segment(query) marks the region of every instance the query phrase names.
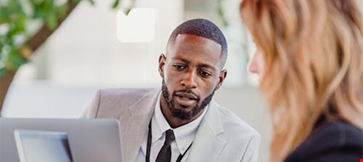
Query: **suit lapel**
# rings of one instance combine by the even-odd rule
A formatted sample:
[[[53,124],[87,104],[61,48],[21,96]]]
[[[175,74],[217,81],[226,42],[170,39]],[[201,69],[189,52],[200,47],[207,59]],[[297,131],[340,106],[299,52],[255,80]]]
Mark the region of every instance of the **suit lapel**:
[[[187,162],[199,162],[203,161],[214,162],[217,160],[225,145],[226,141],[222,137],[218,136],[224,132],[223,127],[220,120],[220,116],[218,110],[217,112],[218,106],[214,101],[211,101],[208,109],[206,114],[199,127],[188,158]]]
[[[159,91],[152,91],[143,97],[136,103],[131,107],[129,109],[129,114],[120,116],[120,118],[122,143],[124,161],[129,162],[135,161],[142,142],[145,136],[148,129],[148,125],[150,121],[154,111],[155,106]]]

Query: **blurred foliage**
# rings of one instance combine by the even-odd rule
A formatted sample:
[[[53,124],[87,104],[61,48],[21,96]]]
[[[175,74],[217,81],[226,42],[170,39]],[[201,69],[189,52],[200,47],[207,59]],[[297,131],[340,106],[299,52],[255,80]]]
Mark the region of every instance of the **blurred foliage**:
[[[22,56],[20,48],[21,48],[23,44],[30,35],[27,26],[30,21],[40,21],[46,23],[47,27],[52,30],[56,28],[58,23],[57,22],[59,17],[64,16],[68,6],[68,2],[58,6],[53,0],[26,0],[28,1],[20,0],[3,0],[0,4],[0,53],[1,51],[0,60],[0,76],[4,74],[7,71],[16,71],[19,67],[27,62],[27,57]]]
[[[223,4],[225,0],[217,0],[217,14],[220,18],[224,26],[227,27],[229,26],[229,22],[228,22],[226,17],[225,15],[225,11],[223,5]]]
[[[28,62],[28,58],[33,51],[32,51],[27,48],[25,42],[35,33],[30,33],[29,26],[30,23],[41,23],[46,25],[51,30],[57,29],[58,21],[66,16],[69,5],[68,1],[75,3],[79,3],[81,0],[0,0],[0,77],[8,71],[16,72],[22,65]],[[112,8],[117,8],[120,4],[120,0],[116,0],[113,4]],[[91,3],[94,4],[94,0],[83,0]],[[132,6],[125,11],[127,14]]]

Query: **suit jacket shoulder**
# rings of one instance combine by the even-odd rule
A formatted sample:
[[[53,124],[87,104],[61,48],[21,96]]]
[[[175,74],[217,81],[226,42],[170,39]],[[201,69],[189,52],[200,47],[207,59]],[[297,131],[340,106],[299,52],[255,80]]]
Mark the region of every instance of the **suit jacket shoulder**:
[[[363,131],[360,129],[342,120],[328,122],[314,129],[314,130],[302,144],[292,153],[288,157],[284,162],[307,162],[305,161],[314,162],[354,162],[359,160],[363,158]]]
[[[218,104],[218,110],[219,110],[222,123],[224,125],[224,129],[225,133],[230,134],[242,134],[242,136],[234,137],[237,138],[259,138],[260,136],[258,132],[248,124],[228,109],[220,106]]]
[[[125,113],[122,112],[127,110],[125,109],[131,107],[141,99],[147,94],[154,91],[154,89],[102,89],[97,92],[91,104],[87,107],[86,111],[82,114],[82,118],[119,118],[119,114],[120,115]]]
[[[227,138],[227,143],[232,143],[236,144],[238,143],[244,148],[240,149],[245,151],[240,153],[241,159],[240,161],[245,162],[256,162],[258,161],[260,141],[261,139],[260,135],[257,131],[244,121],[240,118],[238,117],[228,109],[220,106],[219,108],[222,121],[223,124],[225,129],[223,130],[225,131],[224,135],[227,135],[226,140]]]

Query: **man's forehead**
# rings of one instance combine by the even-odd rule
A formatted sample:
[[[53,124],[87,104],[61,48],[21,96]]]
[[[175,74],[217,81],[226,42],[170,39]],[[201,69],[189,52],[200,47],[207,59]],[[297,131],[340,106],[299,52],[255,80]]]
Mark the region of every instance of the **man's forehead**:
[[[173,61],[176,61],[181,62],[187,64],[194,65],[201,68],[209,68],[215,70],[219,69],[219,68],[221,61],[219,60],[214,60],[214,61],[210,59],[194,59],[194,57],[185,57],[185,55],[181,54],[176,54],[170,58],[172,62]]]
[[[200,51],[201,53],[205,53],[211,55],[213,58],[213,56],[220,57],[222,53],[221,50],[222,46],[218,43],[214,41],[207,38],[202,37],[188,34],[182,34],[178,35],[175,41],[169,45],[168,46],[167,53],[174,53],[181,50],[186,51],[192,50],[195,51]]]
[[[181,43],[182,42],[192,42],[205,43],[209,43],[219,47],[219,48],[223,48],[222,47],[220,44],[213,40],[208,38],[196,35],[188,34],[178,34],[176,37],[175,42]]]
[[[175,42],[168,48],[167,55],[170,59],[183,61],[184,62],[189,62],[187,63],[193,62],[195,63],[195,59],[199,58],[198,62],[198,64],[208,67],[209,66],[212,67],[216,66],[220,64],[220,62],[223,62],[223,57],[221,57],[221,50],[222,46],[218,43],[210,39],[194,35],[186,34],[179,34],[176,38]],[[200,58],[203,58],[202,61]]]
[[[193,63],[193,60],[196,60],[192,58],[186,58],[181,55],[178,55],[171,58],[171,59],[175,61],[180,61],[186,63]],[[212,66],[213,64],[211,61],[207,60],[202,60],[198,62],[197,63],[201,65]]]

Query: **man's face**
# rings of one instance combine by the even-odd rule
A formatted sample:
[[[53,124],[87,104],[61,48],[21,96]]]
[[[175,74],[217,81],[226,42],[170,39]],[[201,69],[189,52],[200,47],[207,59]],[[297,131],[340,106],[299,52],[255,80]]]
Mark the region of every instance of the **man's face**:
[[[195,116],[202,113],[202,111],[212,98],[215,90],[221,86],[223,81],[226,76],[226,71],[222,71],[223,65],[223,59],[221,56],[221,45],[209,39],[197,36],[185,34],[179,34],[174,43],[169,46],[167,56],[161,55],[159,62],[159,71],[163,79],[163,98],[167,104],[172,115],[182,120],[190,120]]]

